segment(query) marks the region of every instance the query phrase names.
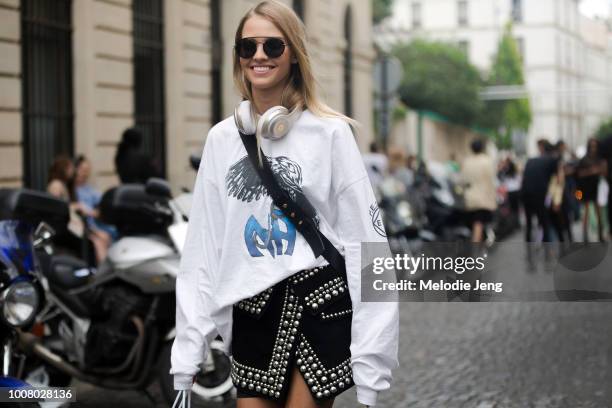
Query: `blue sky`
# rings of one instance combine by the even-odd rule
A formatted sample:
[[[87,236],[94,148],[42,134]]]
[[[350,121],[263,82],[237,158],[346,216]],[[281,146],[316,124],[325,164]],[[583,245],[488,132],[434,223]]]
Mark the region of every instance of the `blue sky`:
[[[609,17],[612,5],[612,0],[582,0],[580,6],[581,11],[586,15],[592,17],[596,16],[605,17]]]

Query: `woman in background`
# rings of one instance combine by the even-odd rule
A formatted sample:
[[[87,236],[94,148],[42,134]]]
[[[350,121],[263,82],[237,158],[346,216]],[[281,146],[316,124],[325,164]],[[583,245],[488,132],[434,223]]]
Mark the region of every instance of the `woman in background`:
[[[99,220],[100,213],[98,208],[102,196],[101,192],[94,187],[89,181],[91,172],[91,162],[83,155],[79,155],[75,160],[75,174],[74,183],[76,199],[83,207],[84,211],[87,215],[87,221],[89,226],[92,231],[96,231],[101,238],[109,243],[107,247],[116,235],[116,231],[112,226],[105,224]]]
[[[160,177],[160,172],[153,159],[142,151],[143,137],[142,132],[136,128],[130,128],[123,131],[122,139],[118,146],[114,161],[117,173],[122,184],[132,183],[145,184],[148,179],[152,177]]]
[[[92,230],[86,233],[84,218],[93,214],[87,207],[77,201],[74,187],[75,175],[75,167],[73,162],[68,156],[60,156],[55,159],[50,168],[48,179],[47,190],[50,194],[63,200],[69,203],[70,215],[70,219],[66,233],[60,235],[57,241],[60,246],[64,246],[76,254],[83,255],[82,240],[84,239],[88,240],[87,251],[93,246],[95,258],[90,257],[87,261],[90,262],[100,263],[106,256],[107,250],[110,240],[108,234],[102,234],[98,231]]]
[[[492,160],[484,151],[484,143],[480,140],[474,140],[471,145],[473,155],[466,158],[461,167],[461,173],[462,181],[466,183],[465,200],[466,208],[469,213],[472,224],[472,242],[477,243],[482,242],[484,229],[485,225],[493,222],[493,213],[497,207],[496,196],[496,188],[495,181],[496,175],[495,166]]]
[[[577,175],[577,190],[581,192],[581,200],[584,204],[583,225],[584,242],[589,242],[588,234],[589,208],[591,204],[594,208],[596,216],[599,240],[604,242],[603,230],[603,226],[601,218],[601,210],[597,202],[600,177],[607,174],[607,166],[605,161],[599,157],[599,143],[596,139],[592,138],[587,141],[587,154],[579,161],[576,173]]]

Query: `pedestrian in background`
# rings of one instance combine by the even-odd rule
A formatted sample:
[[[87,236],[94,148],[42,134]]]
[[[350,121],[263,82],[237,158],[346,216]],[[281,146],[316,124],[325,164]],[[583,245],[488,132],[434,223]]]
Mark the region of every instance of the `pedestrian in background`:
[[[541,139],[537,141],[540,155],[529,159],[525,165],[521,186],[521,195],[525,216],[526,225],[525,238],[526,242],[532,242],[533,219],[535,216],[542,231],[542,242],[551,242],[551,224],[548,210],[546,207],[546,199],[551,178],[558,171],[558,159],[552,156],[553,146],[545,139]]]
[[[74,186],[75,169],[74,162],[68,156],[60,155],[55,159],[50,168],[48,177],[47,192],[54,196],[63,200],[68,203],[70,212],[69,223],[65,231],[61,231],[54,237],[54,241],[57,245],[70,251],[77,256],[86,255],[88,259],[85,260],[92,265],[101,262],[105,257],[108,244],[95,234],[86,232],[86,227],[84,219],[88,216],[87,210],[82,204],[77,201]],[[86,254],[82,251],[84,247]]]
[[[378,145],[374,142],[372,142],[368,153],[363,154],[362,158],[373,188],[376,191],[383,178],[387,171],[388,165],[387,156],[379,151]]]
[[[563,186],[562,199],[559,213],[558,213],[560,233],[566,242],[574,242],[572,229],[572,225],[574,218],[575,205],[577,205],[575,195],[575,180],[574,176],[576,163],[572,161],[571,156],[568,152],[567,145],[563,140],[559,140],[555,146],[555,153],[559,160],[560,169],[558,174],[563,176]]]
[[[407,156],[405,153],[404,149],[398,146],[392,146],[387,149],[388,165],[388,174],[401,182],[408,191],[414,182],[414,172],[407,166]]]
[[[579,161],[577,169],[577,189],[579,193],[580,200],[583,204],[584,211],[583,216],[583,236],[584,242],[589,242],[588,232],[589,226],[590,206],[594,208],[596,219],[599,241],[604,242],[603,231],[603,226],[601,218],[601,210],[598,201],[598,191],[600,178],[608,173],[606,163],[599,155],[599,143],[597,139],[590,138],[587,143],[587,150],[585,156]]]
[[[117,233],[114,227],[103,223],[99,220],[100,214],[98,209],[102,196],[101,192],[94,187],[90,182],[91,168],[91,162],[83,155],[78,155],[74,162],[75,170],[74,184],[76,200],[80,203],[87,214],[87,220],[89,227],[92,231],[98,231],[103,240],[110,244]]]
[[[607,171],[605,175],[608,183],[609,189],[608,187],[607,207],[608,223],[609,227],[608,231],[609,235],[609,239],[612,240],[612,134],[608,134],[603,137],[600,141],[599,146],[599,151],[600,155],[606,162],[606,169]]]
[[[465,205],[468,212],[472,227],[472,242],[479,243],[483,241],[484,231],[484,227],[493,221],[493,213],[497,207],[496,196],[496,170],[495,165],[492,159],[485,151],[485,143],[481,140],[474,140],[471,144],[472,155],[465,158],[461,166],[461,179],[466,186],[465,195]]]
[[[520,201],[521,175],[517,166],[513,159],[508,155],[501,163],[498,173],[498,179],[507,193],[511,213],[516,226],[518,226],[519,222]]]
[[[70,203],[75,202],[74,187],[74,176],[75,170],[73,161],[67,155],[60,155],[55,158],[49,169],[48,175],[47,192],[58,198]]]
[[[149,178],[161,176],[159,169],[152,157],[142,151],[143,135],[139,129],[135,128],[129,128],[123,132],[121,141],[118,145],[114,161],[116,170],[122,184],[132,183],[145,184]]]
[[[545,199],[545,203],[551,223],[551,225],[555,232],[558,240],[561,242],[565,242],[569,240],[569,237],[566,238],[566,232],[567,228],[565,223],[564,216],[562,209],[564,198],[565,182],[565,178],[563,170],[563,164],[560,150],[558,149],[557,145],[552,146],[551,155],[556,160],[557,170],[551,177],[547,190],[547,194]]]

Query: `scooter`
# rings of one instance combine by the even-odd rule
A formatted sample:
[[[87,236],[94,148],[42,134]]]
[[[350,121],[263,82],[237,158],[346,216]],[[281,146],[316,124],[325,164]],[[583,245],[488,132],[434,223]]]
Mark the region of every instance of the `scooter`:
[[[40,365],[30,372],[40,378],[41,369],[51,385],[59,386],[73,377],[104,388],[141,390],[152,400],[146,389],[155,379],[159,381],[165,400],[170,404],[174,397],[173,378],[169,373],[171,348],[175,335],[175,285],[188,214],[182,210],[178,199],[172,199],[168,183],[159,179],[150,179],[146,185],[122,185],[105,192],[100,207],[102,221],[116,227],[120,237],[109,249],[107,259],[95,269],[76,257],[55,254],[53,246],[48,242],[40,245],[39,255],[44,273],[42,281],[47,297],[46,305],[35,320],[42,328],[42,336],[22,331],[19,337],[21,347],[36,358]],[[229,398],[232,387],[230,359],[224,354],[221,340],[214,340],[207,360],[201,363],[201,370],[196,376],[192,392],[202,400]],[[189,202],[188,194],[181,199]]]

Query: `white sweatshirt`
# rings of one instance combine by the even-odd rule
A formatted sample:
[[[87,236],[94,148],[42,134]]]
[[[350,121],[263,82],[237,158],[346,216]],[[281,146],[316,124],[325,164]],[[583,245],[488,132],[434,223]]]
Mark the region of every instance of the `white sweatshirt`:
[[[218,333],[223,338],[225,350],[229,356],[232,332],[232,305],[240,300],[254,295],[301,270],[327,264],[323,257],[316,258],[307,242],[284,217],[270,217],[272,200],[267,194],[250,163],[233,118],[229,117],[213,127],[208,134],[195,184],[187,235],[176,285],[176,337],[172,348],[171,361],[175,389],[189,389],[200,364],[208,353],[208,346]],[[316,209],[320,229],[345,257],[349,290],[352,300],[351,365],[359,403],[375,406],[378,392],[389,388],[393,369],[397,367],[398,331],[398,304],[391,302],[361,302],[361,242],[386,242],[385,233],[377,219],[372,219],[370,208],[376,201],[358,148],[348,124],[340,119],[318,117],[305,110],[286,136],[276,141],[262,139],[261,148],[269,159],[282,187],[306,196]]]

